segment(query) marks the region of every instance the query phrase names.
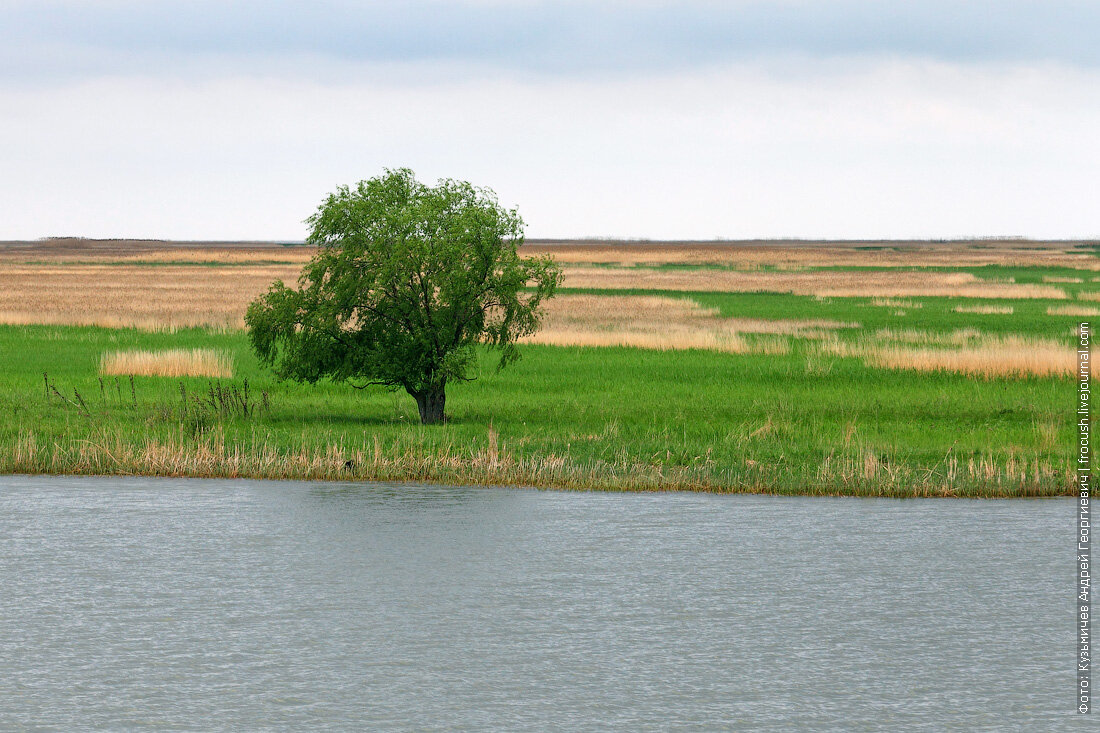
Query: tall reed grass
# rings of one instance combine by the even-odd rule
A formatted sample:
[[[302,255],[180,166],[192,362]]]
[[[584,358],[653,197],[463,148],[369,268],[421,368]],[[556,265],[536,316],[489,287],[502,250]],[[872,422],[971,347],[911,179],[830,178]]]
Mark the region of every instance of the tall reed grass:
[[[709,270],[694,271],[571,266],[563,268],[565,287],[577,288],[666,290],[725,292],[764,292],[831,297],[875,297],[879,298],[950,297],[997,299],[1067,299],[1064,289],[1049,285],[984,281],[967,272],[923,272],[903,270],[871,271],[812,271],[808,272]]]
[[[1083,306],[1067,305],[1065,306],[1054,306],[1048,307],[1046,311],[1048,315],[1087,317],[1091,317],[1100,316],[1100,309],[1093,307]]]
[[[849,342],[835,340],[822,342],[817,349],[818,353],[859,357],[868,366],[880,368],[929,372],[953,372],[984,378],[1014,378],[1032,376],[1070,377],[1077,372],[1076,352],[1073,347],[1042,339],[1016,336],[987,336],[975,337],[961,333],[957,348],[939,348],[891,344],[868,340]]]
[[[174,377],[197,376],[222,377],[233,377],[232,357],[227,352],[211,349],[195,348],[193,349],[173,349],[161,351],[141,350],[107,352],[102,355],[100,361],[100,373],[106,375],[124,375]]]
[[[1026,460],[1013,455],[952,456],[950,452],[932,468],[913,466],[890,454],[859,447],[824,455],[819,463],[794,470],[792,466],[747,460],[743,464],[722,466],[708,461],[689,466],[668,466],[639,463],[625,459],[576,462],[563,453],[519,458],[490,430],[484,443],[476,447],[447,444],[430,449],[415,445],[384,447],[377,438],[354,446],[336,443],[282,448],[261,439],[244,444],[228,440],[218,429],[193,439],[183,434],[166,438],[126,436],[105,429],[87,439],[63,438],[40,442],[32,431],[20,432],[9,449],[0,453],[0,472],[90,474],[129,474],[197,477],[403,481],[621,491],[687,491],[918,497],[1070,495],[1074,488],[1072,466],[1059,466],[1040,458]]]

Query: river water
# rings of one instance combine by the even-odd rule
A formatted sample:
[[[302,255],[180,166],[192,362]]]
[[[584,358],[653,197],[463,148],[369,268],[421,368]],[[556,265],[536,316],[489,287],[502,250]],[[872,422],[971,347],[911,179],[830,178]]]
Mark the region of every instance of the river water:
[[[1074,715],[1073,503],[1069,501],[876,500],[679,494],[611,494],[367,484],[0,476],[0,729],[619,730],[1077,730],[1088,721]]]

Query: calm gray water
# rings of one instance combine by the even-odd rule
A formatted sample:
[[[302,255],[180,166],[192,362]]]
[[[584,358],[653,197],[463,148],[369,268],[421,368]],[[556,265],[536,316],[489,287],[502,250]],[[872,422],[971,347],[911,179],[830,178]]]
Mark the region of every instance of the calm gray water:
[[[1053,730],[1092,727],[1074,713],[1073,504],[1069,501],[911,501],[736,496],[551,493],[522,490],[340,484],[109,478],[0,477],[0,729],[590,730]]]

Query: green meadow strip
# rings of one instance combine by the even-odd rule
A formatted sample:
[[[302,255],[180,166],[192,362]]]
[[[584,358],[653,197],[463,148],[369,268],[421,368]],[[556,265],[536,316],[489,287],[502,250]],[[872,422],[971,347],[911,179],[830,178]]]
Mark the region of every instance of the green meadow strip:
[[[69,326],[4,326],[0,328],[0,413],[0,471],[425,481],[468,484],[509,484],[566,489],[735,491],[882,496],[1050,496],[1071,494],[1074,422],[1067,406],[1073,379],[1049,377],[974,379],[956,374],[872,369],[856,358],[815,354],[803,347],[778,355],[606,348],[522,347],[523,359],[510,370],[498,373],[487,363],[476,381],[454,385],[448,394],[448,424],[420,427],[414,402],[405,394],[322,382],[312,386],[278,382],[257,364],[244,333],[185,328],[171,333]],[[878,328],[889,309],[868,304],[870,299],[832,299],[832,304],[805,297],[669,293],[695,299],[726,314],[756,317],[826,317],[862,322],[862,331]],[[98,365],[104,352],[210,348],[233,359],[233,379],[101,376]],[[1000,317],[1025,332],[1031,317],[950,314],[950,299],[922,299],[925,307],[908,311],[948,330],[958,315],[960,328]],[[1042,315],[1048,328],[1063,328],[1058,318]]]

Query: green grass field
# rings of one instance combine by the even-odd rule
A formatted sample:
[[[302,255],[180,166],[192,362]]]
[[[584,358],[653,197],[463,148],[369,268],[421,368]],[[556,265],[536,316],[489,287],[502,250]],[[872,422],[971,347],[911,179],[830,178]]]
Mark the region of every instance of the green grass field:
[[[953,373],[870,368],[858,358],[820,354],[811,340],[792,339],[789,354],[733,354],[699,350],[661,351],[614,347],[525,346],[520,363],[497,374],[489,357],[478,380],[449,386],[446,426],[419,426],[414,401],[405,394],[326,383],[307,385],[276,382],[251,355],[243,332],[196,329],[162,332],[66,326],[0,326],[0,412],[0,472],[123,473],[408,480],[511,484],[588,489],[671,489],[905,496],[1034,496],[1071,493],[1076,391],[1070,376],[974,377]],[[1047,307],[1085,302],[1021,299],[1000,301],[921,297],[917,308],[882,307],[869,298],[825,298],[765,293],[664,293],[718,309],[723,317],[836,319],[861,326],[835,331],[839,340],[864,340],[882,328],[945,335],[964,329],[1042,338],[1072,347],[1079,317],[1047,315]],[[236,374],[219,385],[249,388],[250,411],[202,404],[213,378],[136,377],[99,377],[100,354],[112,350],[191,348],[223,349],[232,355]],[[1080,277],[1083,284],[1058,285],[1073,297],[1081,290],[1096,290],[1092,272],[1050,268],[972,268],[981,277],[1014,277],[1017,282],[1041,282],[1044,276]],[[962,303],[1013,306],[1012,315],[956,313]],[[616,295],[654,291],[573,291]]]

